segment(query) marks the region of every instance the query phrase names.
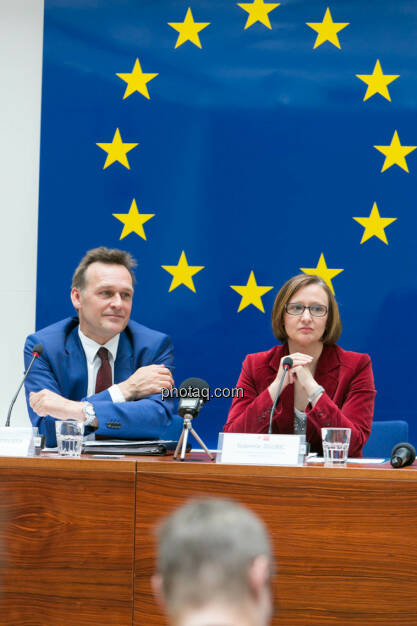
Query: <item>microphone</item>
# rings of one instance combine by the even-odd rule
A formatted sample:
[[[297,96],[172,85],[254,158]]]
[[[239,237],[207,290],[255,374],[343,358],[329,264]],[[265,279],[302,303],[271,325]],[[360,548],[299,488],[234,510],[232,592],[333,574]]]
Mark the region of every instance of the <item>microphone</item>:
[[[404,467],[412,464],[416,458],[416,451],[414,447],[409,443],[400,443],[393,447],[390,462],[393,468],[397,468]]]
[[[271,410],[270,415],[268,434],[272,434],[272,422],[273,416],[278,400],[280,396],[282,386],[287,372],[293,365],[293,361],[291,357],[288,356],[283,359],[283,373],[279,385],[277,394]]]
[[[202,379],[198,378],[188,378],[182,382],[178,390],[179,394],[178,414],[183,418],[187,413],[193,417],[196,417],[199,413],[204,403],[210,399],[210,389],[208,383]]]
[[[173,458],[177,459],[181,449],[180,461],[184,461],[189,431],[198,442],[209,457],[212,462],[216,459],[210,452],[205,444],[193,428],[192,425],[192,419],[197,416],[203,404],[210,399],[210,389],[208,383],[202,379],[198,378],[189,378],[182,382],[178,390],[179,400],[177,412],[184,420],[184,426],[174,454]]]
[[[21,388],[23,385],[29,373],[36,358],[38,358],[43,352],[43,346],[40,344],[35,344],[32,350],[32,358],[30,363],[19,386],[15,395],[13,398],[8,411],[5,427],[10,427],[10,423],[11,413]]]

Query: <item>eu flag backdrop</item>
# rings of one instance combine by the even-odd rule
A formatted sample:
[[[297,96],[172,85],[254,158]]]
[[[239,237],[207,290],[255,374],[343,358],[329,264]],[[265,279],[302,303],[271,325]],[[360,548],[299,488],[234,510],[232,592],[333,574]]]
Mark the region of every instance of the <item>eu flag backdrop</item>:
[[[321,275],[334,289],[344,325],[340,346],[371,355],[377,391],[375,419],[407,419],[412,442],[417,442],[417,426],[414,396],[417,377],[417,300],[416,251],[417,93],[416,58],[417,6],[407,0],[368,2],[357,0],[328,2],[287,0],[281,3],[186,0],[45,0],[37,305],[37,328],[72,314],[69,293],[72,272],[87,249],[101,245],[128,249],[139,262],[132,318],[171,335],[175,347],[177,384],[190,375],[205,378],[212,388],[235,386],[245,354],[270,348],[274,344],[269,315],[278,287],[300,270]],[[215,399],[204,408],[195,426],[207,444],[213,447],[226,419],[231,399]]]

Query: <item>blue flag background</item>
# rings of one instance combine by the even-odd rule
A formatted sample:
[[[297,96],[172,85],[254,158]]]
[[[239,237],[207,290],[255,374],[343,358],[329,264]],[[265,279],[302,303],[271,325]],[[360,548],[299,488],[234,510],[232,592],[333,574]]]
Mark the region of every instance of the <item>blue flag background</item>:
[[[245,354],[268,349],[274,344],[269,315],[277,289],[301,268],[344,270],[329,278],[339,302],[343,325],[341,347],[371,354],[377,391],[375,419],[407,419],[412,443],[417,442],[414,394],[416,379],[417,281],[415,251],[417,150],[416,110],[417,106],[416,45],[417,7],[405,0],[367,3],[357,0],[322,3],[313,0],[285,2],[266,13],[271,28],[259,20],[244,28],[252,13],[233,2],[105,0],[101,2],[45,0],[37,309],[37,328],[72,314],[69,293],[72,272],[87,249],[101,245],[128,249],[139,262],[132,318],[171,335],[175,347],[177,384],[189,376],[203,377],[213,387],[235,387]],[[194,426],[209,446],[214,448],[230,407],[230,399],[214,399],[206,406]],[[195,23],[208,24],[197,33],[201,48],[190,40],[175,46],[183,26],[189,6]],[[335,34],[340,47],[328,40],[318,43],[328,7],[333,23],[346,25]],[[158,74],[124,99],[137,58],[143,74]],[[103,166],[115,151],[116,128],[123,143],[139,144],[125,153],[129,168],[118,161]],[[388,100],[373,73],[378,59],[384,76],[399,76],[387,84]],[[364,100],[369,85],[358,74],[381,89]],[[180,275],[176,267],[184,250],[187,270]],[[253,271],[255,289],[245,288]],[[126,234],[124,221],[137,230]],[[400,148],[394,144],[397,130]]]

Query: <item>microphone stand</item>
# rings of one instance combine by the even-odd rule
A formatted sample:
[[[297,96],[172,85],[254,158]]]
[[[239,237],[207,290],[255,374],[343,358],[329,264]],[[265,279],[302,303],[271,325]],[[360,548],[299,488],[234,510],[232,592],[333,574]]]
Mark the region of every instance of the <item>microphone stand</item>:
[[[281,391],[285,377],[286,373],[290,369],[290,365],[284,362],[283,367],[283,372],[279,385],[276,397],[273,404],[270,414],[270,416],[268,434],[272,434],[272,422],[273,416]]]
[[[177,459],[179,452],[181,447],[181,452],[180,461],[184,461],[188,437],[189,431],[191,433],[201,446],[209,457],[211,461],[215,460],[214,456],[210,453],[208,449],[202,440],[193,428],[192,425],[192,420],[194,416],[192,413],[185,413],[183,417],[184,421],[184,426],[173,457],[175,459]]]
[[[10,427],[10,423],[12,410],[17,398],[20,391],[29,373],[34,361],[40,355],[36,352],[34,352],[33,355],[32,359],[25,373],[20,385],[17,390],[16,394],[13,398],[9,408],[5,425],[5,427]]]

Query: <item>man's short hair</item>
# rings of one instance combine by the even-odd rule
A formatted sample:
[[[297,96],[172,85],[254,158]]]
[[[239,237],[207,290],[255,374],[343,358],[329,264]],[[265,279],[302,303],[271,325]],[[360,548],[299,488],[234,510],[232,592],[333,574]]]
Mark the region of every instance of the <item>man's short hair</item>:
[[[162,580],[162,595],[170,616],[174,616],[186,608],[199,608],[213,601],[241,605],[251,594],[249,575],[249,568],[257,556],[264,555],[272,563],[270,540],[264,524],[252,511],[234,502],[225,499],[211,498],[196,498],[177,510],[158,527],[157,533],[158,543],[157,572]]]
[[[136,282],[135,274],[133,270],[137,265],[136,261],[129,252],[117,249],[110,249],[103,246],[89,250],[80,262],[74,273],[72,280],[72,288],[76,288],[80,290],[84,289],[86,285],[85,275],[88,268],[92,263],[98,262],[108,264],[122,265],[128,270],[131,276],[133,286]]]

